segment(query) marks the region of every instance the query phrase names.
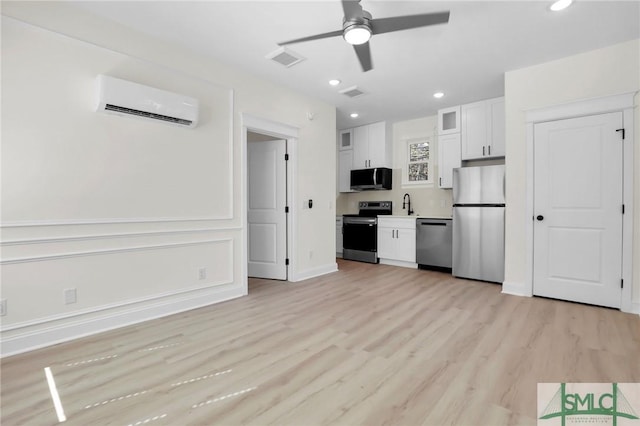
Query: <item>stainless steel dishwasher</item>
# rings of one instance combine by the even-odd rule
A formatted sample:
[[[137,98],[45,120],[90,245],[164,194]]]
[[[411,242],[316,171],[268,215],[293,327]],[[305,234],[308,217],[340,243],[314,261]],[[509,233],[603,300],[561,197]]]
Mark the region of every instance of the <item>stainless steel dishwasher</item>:
[[[452,219],[419,218],[416,222],[417,229],[416,236],[416,261],[420,269],[442,269],[451,270],[452,266]]]

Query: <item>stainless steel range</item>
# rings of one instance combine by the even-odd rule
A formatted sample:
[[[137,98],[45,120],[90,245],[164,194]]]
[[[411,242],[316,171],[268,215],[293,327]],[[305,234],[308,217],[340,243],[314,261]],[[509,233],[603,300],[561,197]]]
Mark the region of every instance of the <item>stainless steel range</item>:
[[[349,260],[353,260],[371,263],[378,263],[377,250],[377,215],[391,215],[392,211],[392,201],[361,201],[359,204],[359,213],[356,215],[343,215],[343,258]]]

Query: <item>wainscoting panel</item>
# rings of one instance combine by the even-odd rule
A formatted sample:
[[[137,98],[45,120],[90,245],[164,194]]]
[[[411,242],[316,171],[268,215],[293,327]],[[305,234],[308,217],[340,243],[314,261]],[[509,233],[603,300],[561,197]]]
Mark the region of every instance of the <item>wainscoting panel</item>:
[[[181,235],[183,241],[176,241],[176,237],[148,239],[145,244],[123,244],[119,241],[119,247],[108,247],[112,239],[92,241],[94,248],[74,251],[61,249],[55,254],[22,256],[3,260],[2,271],[3,289],[2,298],[7,300],[7,315],[2,319],[2,356],[158,317],[245,295],[248,291],[241,277],[240,230],[214,232],[186,239]],[[67,303],[66,296],[69,291],[75,291],[76,303]]]

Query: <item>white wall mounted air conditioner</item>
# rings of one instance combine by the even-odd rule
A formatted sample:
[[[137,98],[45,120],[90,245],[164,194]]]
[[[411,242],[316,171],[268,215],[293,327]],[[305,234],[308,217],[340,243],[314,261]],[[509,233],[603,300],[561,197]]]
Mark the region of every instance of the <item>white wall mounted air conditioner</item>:
[[[121,115],[125,115],[164,122],[184,127],[195,127],[198,121],[199,103],[197,99],[163,90],[116,78],[105,75],[97,75],[97,98],[96,111]]]

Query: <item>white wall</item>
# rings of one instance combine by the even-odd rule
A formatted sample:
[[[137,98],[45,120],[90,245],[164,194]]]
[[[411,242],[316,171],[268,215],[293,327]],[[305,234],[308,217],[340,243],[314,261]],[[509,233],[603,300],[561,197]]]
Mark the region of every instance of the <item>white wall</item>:
[[[2,9],[2,298],[7,300],[7,315],[2,318],[2,352],[6,354],[246,294],[244,247],[246,235],[242,218],[245,205],[241,115],[245,113],[298,128],[296,188],[296,199],[314,198],[314,209],[292,206],[296,216],[296,252],[292,254],[291,274],[299,276],[335,269],[335,108],[256,78],[169,43],[160,42],[61,2],[24,3],[3,2]],[[200,98],[203,105],[202,124],[193,130],[91,112],[94,76],[99,73],[109,74]],[[70,305],[63,304],[63,289],[77,288],[78,302]],[[207,267],[207,278],[200,281],[197,270]],[[306,112],[314,112],[314,121],[308,121]]]
[[[506,224],[506,257],[505,282],[516,287],[524,285],[530,277],[526,277],[526,227],[530,225],[531,218],[527,217],[525,212],[526,196],[526,143],[525,111],[584,99],[601,97],[640,90],[640,40],[634,40],[605,48],[506,73],[505,79],[506,135],[506,189],[507,201]],[[637,306],[640,300],[640,216],[640,116],[637,105],[635,110],[634,209],[634,278],[633,301]],[[635,105],[640,103],[636,94]]]
[[[393,123],[393,181],[392,190],[370,191],[351,193],[339,193],[337,199],[337,214],[351,214],[358,212],[358,201],[393,201],[393,214],[406,215],[408,211],[402,209],[403,195],[408,192],[411,197],[412,208],[416,214],[421,216],[452,217],[452,190],[437,188],[438,165],[437,116],[428,116],[415,119],[400,121]],[[406,149],[406,140],[419,138],[429,138],[432,143],[430,147],[430,155],[432,159],[434,181],[434,185],[416,187],[407,185],[403,187],[402,182],[403,167],[405,167]]]

